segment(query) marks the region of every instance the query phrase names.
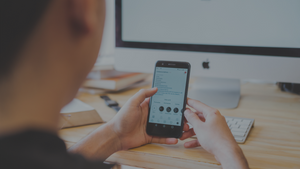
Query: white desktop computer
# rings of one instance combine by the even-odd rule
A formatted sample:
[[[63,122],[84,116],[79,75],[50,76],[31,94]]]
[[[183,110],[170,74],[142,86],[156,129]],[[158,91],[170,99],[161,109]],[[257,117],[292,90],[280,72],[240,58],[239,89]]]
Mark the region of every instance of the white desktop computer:
[[[273,0],[248,0],[242,1],[234,0],[121,0],[115,0],[116,33],[115,37],[116,45],[114,52],[116,70],[124,71],[153,73],[155,62],[159,60],[186,61],[191,63],[191,75],[197,78],[189,93],[189,97],[197,99],[211,106],[219,108],[233,108],[237,106],[240,98],[240,79],[257,79],[286,82],[300,83],[300,1],[296,0],[291,1]]]

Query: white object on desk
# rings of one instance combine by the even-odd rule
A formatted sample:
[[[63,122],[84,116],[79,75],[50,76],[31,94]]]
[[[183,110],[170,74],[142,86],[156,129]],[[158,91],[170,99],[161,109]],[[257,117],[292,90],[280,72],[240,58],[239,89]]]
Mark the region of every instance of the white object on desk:
[[[254,119],[246,118],[233,117],[225,116],[225,117],[227,124],[231,131],[237,143],[244,143],[246,140],[249,133],[251,129],[254,125]]]
[[[230,128],[231,132],[233,135],[237,143],[244,143],[246,140],[251,129],[254,125],[254,119],[247,118],[233,117],[225,116],[226,121],[229,128]],[[192,137],[196,138],[196,136],[194,136]],[[192,127],[189,123],[190,127]]]
[[[62,108],[61,112],[60,125],[61,128],[71,127],[89,124],[103,122],[102,118],[100,116],[95,109],[91,106],[77,99],[73,99],[73,101],[69,103],[69,104]]]
[[[61,113],[73,113],[75,112],[90,111],[95,109],[91,106],[77,99],[73,99],[73,101],[72,101],[64,107],[62,108]]]

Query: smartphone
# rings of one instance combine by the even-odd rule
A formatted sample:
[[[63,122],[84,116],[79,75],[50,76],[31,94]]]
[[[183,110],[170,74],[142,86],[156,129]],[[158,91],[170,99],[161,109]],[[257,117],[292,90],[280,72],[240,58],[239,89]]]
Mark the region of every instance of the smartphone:
[[[148,115],[146,131],[148,135],[166,137],[178,138],[182,137],[184,113],[186,107],[187,93],[189,84],[190,66],[188,62],[159,61],[157,60],[155,67],[153,81],[153,87],[157,87],[158,89],[157,93],[151,97],[149,104],[149,113]]]

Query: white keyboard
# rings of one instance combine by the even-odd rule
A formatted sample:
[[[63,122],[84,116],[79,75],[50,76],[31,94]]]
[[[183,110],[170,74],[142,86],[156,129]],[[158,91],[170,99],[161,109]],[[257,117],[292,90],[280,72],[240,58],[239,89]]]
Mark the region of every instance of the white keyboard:
[[[233,117],[225,116],[225,117],[227,124],[231,131],[237,143],[244,143],[246,140],[249,133],[251,129],[254,125],[254,119],[247,118]]]
[[[230,128],[231,132],[233,135],[237,143],[244,143],[246,140],[249,133],[251,129],[254,125],[254,119],[247,118],[233,117],[225,116],[226,121],[229,128]],[[191,128],[192,126],[188,123]],[[192,136],[195,137],[197,136]]]

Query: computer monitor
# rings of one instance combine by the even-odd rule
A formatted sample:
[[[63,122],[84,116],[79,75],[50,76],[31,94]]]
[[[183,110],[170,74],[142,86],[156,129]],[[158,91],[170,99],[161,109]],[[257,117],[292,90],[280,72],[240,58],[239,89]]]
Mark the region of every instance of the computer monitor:
[[[116,70],[152,73],[156,60],[187,61],[191,63],[192,70],[191,75],[195,77],[199,77],[192,91],[189,91],[189,97],[197,99],[211,106],[219,108],[235,108],[238,104],[240,93],[240,79],[257,79],[286,82],[300,83],[300,1],[296,0],[286,2],[281,0],[186,0],[115,0],[116,26],[116,47],[114,53]]]

